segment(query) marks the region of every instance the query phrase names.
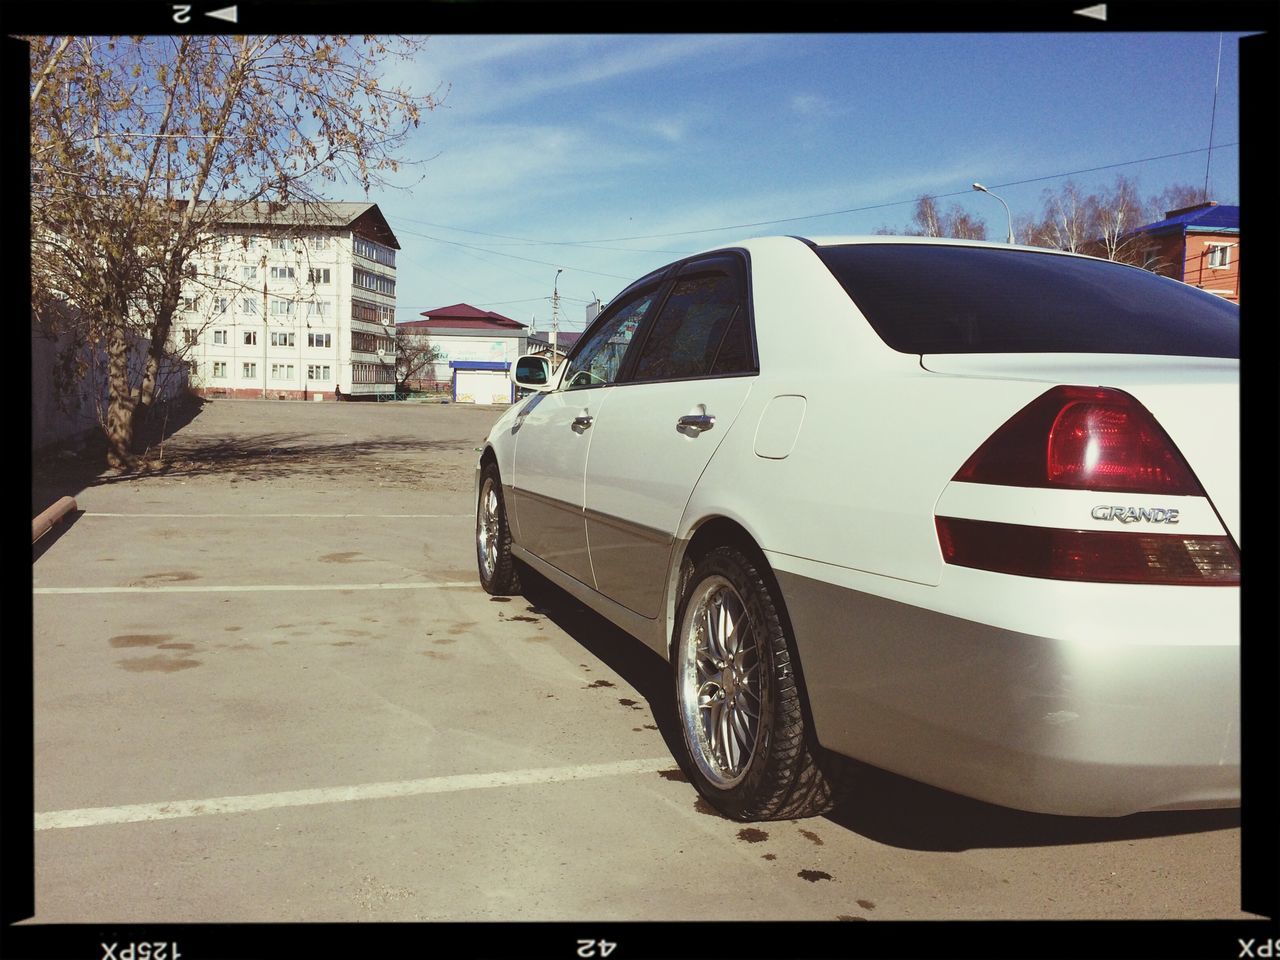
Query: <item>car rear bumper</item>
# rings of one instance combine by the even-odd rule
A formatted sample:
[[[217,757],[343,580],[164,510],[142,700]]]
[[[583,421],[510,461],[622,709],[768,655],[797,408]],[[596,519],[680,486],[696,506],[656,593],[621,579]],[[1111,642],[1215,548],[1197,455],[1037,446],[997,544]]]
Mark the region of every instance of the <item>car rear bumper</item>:
[[[1025,603],[1027,579],[951,568],[939,588],[892,584],[901,595],[896,599],[853,587],[852,581],[883,581],[839,568],[770,555],[793,626],[818,740],[827,749],[915,779],[984,801],[1037,812],[1082,816],[1120,816],[1142,811],[1239,805],[1240,791],[1238,592],[1235,588],[1138,588],[1036,581],[1029,590],[1043,592],[1040,603]]]

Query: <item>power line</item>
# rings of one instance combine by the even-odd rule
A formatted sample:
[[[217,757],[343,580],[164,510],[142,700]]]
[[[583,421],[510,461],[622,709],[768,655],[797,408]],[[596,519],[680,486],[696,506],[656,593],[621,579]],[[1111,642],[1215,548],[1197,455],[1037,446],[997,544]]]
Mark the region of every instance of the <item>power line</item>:
[[[497,234],[489,234],[448,226],[444,228],[504,239],[518,240],[532,244],[584,246],[591,244],[686,236],[809,220],[854,213],[863,213],[917,202],[913,198],[807,215],[676,232],[570,241],[537,240]],[[1120,162],[1019,180],[993,184],[998,188],[1017,186],[1144,163],[1208,152],[1207,147]],[[972,190],[968,189],[944,194],[929,194],[937,200],[968,195]],[[1238,142],[1215,144],[1214,148],[1239,146]],[[628,250],[627,252],[683,253],[683,251],[652,251]],[[478,247],[501,256],[514,256]],[[553,267],[559,264],[533,260]],[[598,274],[615,279],[626,279],[607,274]],[[449,243],[459,242],[427,237]],[[412,235],[425,236],[408,231],[403,231]]]
[[[501,252],[477,245],[464,243],[419,233],[408,230],[401,230],[400,232],[410,235],[460,247],[479,251],[490,254],[542,265],[557,267],[562,266],[554,262],[524,257]],[[574,267],[575,272],[587,273],[608,278],[629,281],[635,278],[624,276],[616,275]]]

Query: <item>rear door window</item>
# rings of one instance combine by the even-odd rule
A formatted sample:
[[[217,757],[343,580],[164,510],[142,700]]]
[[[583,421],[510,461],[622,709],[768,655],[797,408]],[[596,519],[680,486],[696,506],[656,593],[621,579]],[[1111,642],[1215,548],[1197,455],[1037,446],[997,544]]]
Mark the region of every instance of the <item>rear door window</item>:
[[[1182,283],[1124,264],[1045,253],[959,246],[914,244],[849,244],[814,249],[882,339],[894,350],[917,354],[982,353],[1104,353],[1239,358],[1239,311],[1236,305]]]
[[[713,375],[729,375],[755,372],[750,340],[743,271],[737,260],[720,259],[706,263],[695,263],[684,268],[675,281],[661,310],[648,332],[631,377],[634,381],[650,381],[698,378]]]

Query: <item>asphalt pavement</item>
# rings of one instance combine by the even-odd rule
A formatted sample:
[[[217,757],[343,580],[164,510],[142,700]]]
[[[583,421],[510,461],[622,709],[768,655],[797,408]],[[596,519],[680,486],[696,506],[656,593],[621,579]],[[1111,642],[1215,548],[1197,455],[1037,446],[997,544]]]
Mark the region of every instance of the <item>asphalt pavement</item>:
[[[1057,819],[991,807],[874,771],[861,771],[852,798],[825,818],[746,825],[722,819],[701,800],[680,771],[668,669],[660,658],[543,581],[510,600],[491,599],[476,584],[472,492],[474,451],[501,409],[415,403],[350,404],[215,400],[151,453],[151,470],[134,476],[51,474],[33,490],[33,511],[70,492],[79,510],[37,544],[33,566],[36,924],[369,921],[668,921],[1202,918],[1240,919],[1240,821],[1236,811],[1152,814],[1115,820]]]

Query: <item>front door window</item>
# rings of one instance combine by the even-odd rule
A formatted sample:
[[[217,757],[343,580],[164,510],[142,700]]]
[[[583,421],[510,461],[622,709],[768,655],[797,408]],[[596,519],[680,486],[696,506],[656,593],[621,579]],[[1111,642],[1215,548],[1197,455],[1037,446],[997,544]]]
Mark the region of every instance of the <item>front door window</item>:
[[[625,353],[643,319],[653,304],[659,288],[655,287],[634,296],[601,324],[567,362],[568,366],[563,383],[566,389],[572,390],[611,384],[617,379]]]

